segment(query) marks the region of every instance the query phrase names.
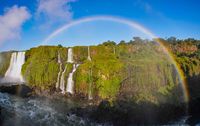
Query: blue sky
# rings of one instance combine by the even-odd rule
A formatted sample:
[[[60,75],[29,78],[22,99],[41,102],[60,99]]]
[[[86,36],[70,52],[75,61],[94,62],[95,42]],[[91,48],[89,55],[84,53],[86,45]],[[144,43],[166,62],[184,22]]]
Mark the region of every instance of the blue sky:
[[[200,0],[0,0],[0,51],[13,49],[22,50],[31,48],[31,47],[40,45],[49,34],[66,24],[85,17],[100,15],[106,15],[120,17],[135,21],[159,37],[166,37],[175,36],[178,38],[182,39],[190,37],[200,39]],[[73,27],[52,39],[48,44],[61,44],[65,46],[96,44],[108,40],[114,40],[118,42],[123,39],[128,41],[134,36],[138,36],[144,37],[136,30],[130,29],[127,25],[109,21],[94,21],[92,22],[84,23]]]

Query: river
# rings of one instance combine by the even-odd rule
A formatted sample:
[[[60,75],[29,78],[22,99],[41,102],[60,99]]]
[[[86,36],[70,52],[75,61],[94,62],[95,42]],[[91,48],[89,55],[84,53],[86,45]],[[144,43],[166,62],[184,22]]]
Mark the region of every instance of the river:
[[[43,97],[35,97],[23,98],[18,96],[12,95],[5,93],[0,93],[0,102],[2,118],[2,122],[4,126],[28,126],[26,125],[33,126],[63,126],[69,125],[77,126],[82,125],[80,126],[100,125],[96,123],[95,123],[77,116],[74,114],[70,113],[70,109],[80,106],[80,102],[64,98],[56,99],[51,99]]]
[[[84,126],[111,125],[111,123],[104,123],[102,124],[91,121],[91,119],[81,117],[71,112],[72,109],[77,108],[84,106],[86,102],[74,99],[70,99],[65,97],[55,98],[49,98],[36,96],[26,97],[22,97],[5,93],[0,93],[1,118],[1,125],[6,126],[28,126],[26,125],[33,126]],[[192,115],[188,116],[184,116],[172,122],[167,123],[167,125],[188,125],[187,123],[187,119],[193,120],[194,121],[189,123],[191,124],[198,124],[198,123],[197,119],[199,120],[199,118],[195,119],[195,120],[192,119]],[[193,122],[196,121],[196,123]],[[100,115],[103,116],[105,115]]]

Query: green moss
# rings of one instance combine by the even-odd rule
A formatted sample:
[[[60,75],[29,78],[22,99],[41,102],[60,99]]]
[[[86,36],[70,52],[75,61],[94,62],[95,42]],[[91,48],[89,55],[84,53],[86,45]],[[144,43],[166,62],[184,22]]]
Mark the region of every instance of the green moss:
[[[73,64],[69,63],[68,63],[64,66],[66,66],[66,69],[64,77],[65,79],[66,85],[67,83],[67,78],[68,80],[69,73],[71,73],[73,68]]]
[[[10,64],[10,61],[12,52],[1,52],[0,55],[0,77],[3,77],[5,74]]]
[[[115,100],[118,98],[123,98],[136,101],[137,102],[148,101],[154,103],[168,102],[169,100],[177,102],[182,92],[173,93],[179,89],[180,83],[179,76],[171,60],[162,50],[162,47],[153,42],[136,42],[132,41],[128,43],[122,43],[117,45],[110,41],[98,46],[90,46],[91,61],[87,61],[88,53],[88,46],[80,46],[72,47],[74,62],[80,64],[73,77],[75,84],[75,92],[83,95],[88,96],[89,92],[92,92],[93,97],[97,97],[102,99]],[[58,58],[58,54],[60,54],[62,63],[62,71],[67,66],[65,74],[65,79],[66,83],[70,72],[72,72],[73,64],[67,63],[67,51],[68,49],[61,46],[42,46],[30,49],[26,53],[26,61],[22,68],[22,72],[27,82],[30,86],[45,89],[49,89],[54,88],[59,70],[59,65],[57,62]],[[173,47],[179,47],[183,46],[184,50],[187,44],[173,46],[168,43],[164,43],[165,46],[173,51],[176,59],[185,73],[187,77],[199,76],[200,62],[199,51],[189,51],[189,53],[178,51]],[[0,64],[0,75],[3,76],[8,67],[10,56],[10,54],[5,54],[0,57],[4,57],[8,60],[6,60]],[[194,47],[199,46],[200,45],[195,45]]]
[[[88,54],[88,47],[86,46],[76,46],[74,47],[73,48],[73,57],[75,62],[81,64],[79,63],[83,63],[87,58]]]
[[[117,46],[115,45],[109,46],[105,45],[93,46],[90,47],[92,61],[84,60],[83,64],[81,64],[77,70],[74,78],[76,87],[76,92],[83,94],[87,96],[90,90],[91,90],[93,96],[99,97],[103,99],[108,99],[113,100],[117,98],[119,94],[125,98],[135,100],[138,102],[143,101],[147,101],[155,103],[159,103],[161,101],[167,102],[168,97],[173,95],[171,92],[180,83],[178,79],[178,75],[175,69],[167,55],[162,51],[158,45],[151,43],[139,43],[133,45],[121,44]],[[164,98],[160,99],[161,94]]]
[[[180,83],[177,79],[179,75],[175,72],[173,71],[176,71],[171,61],[165,53],[161,50],[160,51],[160,46],[150,43],[139,43],[137,44],[132,45],[126,46],[128,45],[122,45],[118,46],[117,52],[117,56],[124,64],[124,71],[122,75],[124,79],[122,83],[122,86],[120,90],[121,94],[121,97],[125,99],[129,99],[131,98],[138,102],[147,101],[155,103],[166,102],[168,102],[168,96],[170,96],[173,89],[173,88],[178,87],[179,83]],[[165,97],[161,99],[160,100],[160,95],[164,95]],[[183,94],[178,94],[181,95]]]
[[[92,61],[85,61],[83,65],[82,63],[77,70],[75,79],[76,81],[76,92],[82,93],[88,95],[90,89],[92,93],[92,94],[102,98],[111,98],[111,99],[115,98],[117,93],[118,93],[120,86],[121,76],[120,78],[119,73],[121,70],[122,65],[120,62],[115,56],[113,53],[112,48],[104,46],[92,46],[91,48],[90,46]]]
[[[30,86],[39,88],[44,89],[49,89],[55,87],[55,84],[57,80],[57,75],[59,71],[59,64],[57,63],[58,57],[58,53],[59,55],[60,53],[62,62],[65,62],[66,60],[67,54],[67,50],[68,49],[59,47],[53,46],[39,46],[41,47],[29,49],[26,53],[26,61],[24,65],[23,64],[22,72],[24,76],[26,81]]]

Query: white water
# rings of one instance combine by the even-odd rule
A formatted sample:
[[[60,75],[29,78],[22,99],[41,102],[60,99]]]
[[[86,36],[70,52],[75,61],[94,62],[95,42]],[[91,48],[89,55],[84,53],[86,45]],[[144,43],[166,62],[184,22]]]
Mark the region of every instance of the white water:
[[[90,61],[91,61],[90,50],[89,45],[88,48],[88,58],[86,58]]]
[[[68,58],[67,62],[72,63],[73,63],[73,55],[72,48],[69,48],[68,51]]]
[[[60,65],[60,70],[57,77],[56,88],[60,87],[59,86],[60,80],[60,75],[62,71],[62,65],[61,61],[60,54],[58,54],[58,62]]]
[[[66,92],[73,94],[74,81],[73,80],[73,75],[79,65],[80,64],[73,64],[73,69],[71,73],[70,72],[68,78],[67,83]]]
[[[91,89],[89,89],[88,99],[91,100],[93,99]]]
[[[10,64],[9,68],[8,69],[5,74],[4,78],[3,78],[2,82],[9,83],[24,82],[24,81],[23,77],[21,73],[22,65],[24,64],[25,60],[25,52],[13,52],[11,57]]]
[[[0,105],[2,109],[1,117],[3,117],[2,120],[3,124],[0,124],[0,125],[7,126],[101,126],[88,120],[71,113],[69,110],[73,109],[71,108],[76,108],[82,105],[78,102],[76,102],[69,99],[52,99],[36,97],[23,98],[14,96],[15,95],[10,95],[6,93],[1,93],[0,91]]]
[[[65,78],[65,74],[67,67],[67,66],[66,64],[64,71],[62,73],[60,81],[60,88],[62,92],[61,93],[65,94],[65,80],[64,76]]]

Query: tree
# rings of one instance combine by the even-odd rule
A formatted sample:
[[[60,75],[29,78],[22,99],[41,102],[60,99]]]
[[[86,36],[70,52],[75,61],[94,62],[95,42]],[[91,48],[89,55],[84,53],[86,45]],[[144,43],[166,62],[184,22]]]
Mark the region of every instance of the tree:
[[[105,46],[115,46],[117,44],[113,41],[107,40],[109,41],[103,42],[104,47]]]
[[[167,41],[173,44],[174,42],[175,44],[177,40],[176,37],[171,37],[167,39]]]
[[[61,47],[59,48],[64,47],[60,44],[58,44],[58,47]]]
[[[140,43],[144,41],[139,37],[133,37],[133,39],[136,43]]]
[[[123,40],[122,39],[118,45],[125,45],[127,43]]]

